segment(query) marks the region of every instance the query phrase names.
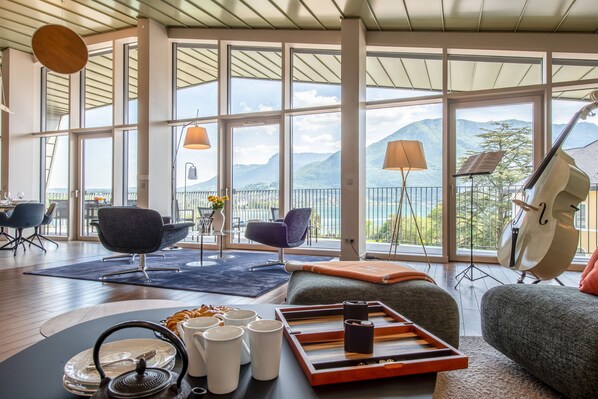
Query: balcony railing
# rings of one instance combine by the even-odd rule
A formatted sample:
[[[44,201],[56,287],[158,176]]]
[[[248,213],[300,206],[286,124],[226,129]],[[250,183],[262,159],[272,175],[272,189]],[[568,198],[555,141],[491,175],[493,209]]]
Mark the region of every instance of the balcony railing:
[[[494,251],[502,232],[514,210],[510,200],[519,187],[499,191],[495,187],[477,186],[473,190],[474,216],[474,249]],[[312,225],[321,240],[340,240],[340,189],[299,189],[292,192],[291,207],[312,207]],[[389,244],[392,236],[392,227],[398,212],[401,187],[366,188],[366,239],[372,243]],[[408,187],[407,189],[426,247],[442,247],[442,187]],[[231,196],[233,221],[241,230],[246,222],[259,220],[266,221],[273,219],[272,208],[278,208],[279,190],[237,190]],[[575,217],[575,226],[581,229],[578,254],[585,254],[594,250],[598,243],[596,231],[598,224],[598,184],[592,184],[588,198],[581,205]],[[459,249],[468,249],[470,241],[469,232],[469,213],[471,190],[470,186],[457,186],[456,193],[457,224],[455,240]],[[194,220],[199,216],[198,208],[209,208],[208,195],[215,195],[216,191],[187,191],[186,199],[183,192],[177,192],[176,197],[180,209],[191,210]],[[408,245],[421,245],[408,203],[404,200],[402,206],[402,220],[400,234],[400,243]],[[49,227],[47,233],[61,235],[66,234],[66,194],[48,194],[48,202],[56,201],[61,203],[54,221]],[[86,193],[86,203],[91,204],[95,197],[100,196],[110,201],[110,193]],[[136,204],[136,192],[129,192],[128,205]]]

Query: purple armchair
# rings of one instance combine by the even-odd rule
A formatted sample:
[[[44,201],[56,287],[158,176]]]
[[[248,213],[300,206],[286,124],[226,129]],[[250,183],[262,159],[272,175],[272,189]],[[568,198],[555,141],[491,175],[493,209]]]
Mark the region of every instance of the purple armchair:
[[[290,210],[287,214],[284,219],[271,222],[248,222],[245,232],[245,237],[250,240],[279,249],[277,260],[273,260],[261,265],[256,265],[251,268],[252,272],[255,268],[268,267],[274,265],[284,265],[286,262],[284,258],[284,248],[291,248],[300,246],[304,243],[307,235],[311,212],[311,208],[300,208]]]

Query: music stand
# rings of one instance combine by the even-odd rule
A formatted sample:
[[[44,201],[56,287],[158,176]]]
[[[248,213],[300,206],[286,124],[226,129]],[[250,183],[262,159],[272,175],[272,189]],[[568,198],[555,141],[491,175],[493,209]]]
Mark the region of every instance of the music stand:
[[[495,152],[487,152],[470,156],[464,163],[460,169],[453,177],[457,177],[468,176],[470,180],[471,193],[470,198],[470,265],[464,270],[454,277],[458,280],[455,286],[455,290],[464,278],[472,282],[484,278],[489,277],[501,284],[503,283],[491,275],[482,270],[475,265],[473,261],[473,190],[474,192],[473,176],[478,175],[484,175],[491,174],[499,163],[505,153],[504,151],[499,151]],[[474,269],[480,273],[480,276],[474,278]]]

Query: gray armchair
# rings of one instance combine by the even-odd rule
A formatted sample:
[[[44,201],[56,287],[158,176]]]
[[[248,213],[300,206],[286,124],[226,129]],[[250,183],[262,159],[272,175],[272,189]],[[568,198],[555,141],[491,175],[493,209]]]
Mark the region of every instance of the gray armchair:
[[[193,223],[186,223],[164,224],[161,215],[154,210],[129,207],[107,207],[98,209],[98,220],[91,222],[97,230],[100,241],[105,248],[111,251],[129,254],[139,254],[139,264],[137,268],[105,274],[101,277],[140,272],[148,279],[147,271],[180,271],[174,267],[146,268],[146,255],[173,245],[187,236],[189,227],[193,227]]]
[[[245,232],[245,237],[250,240],[266,245],[278,248],[278,259],[270,261],[265,264],[253,266],[252,271],[257,268],[268,267],[274,265],[284,265],[286,262],[284,258],[284,248],[290,248],[297,247],[303,244],[307,236],[311,212],[311,208],[300,208],[290,210],[287,214],[284,219],[271,222],[248,222]]]

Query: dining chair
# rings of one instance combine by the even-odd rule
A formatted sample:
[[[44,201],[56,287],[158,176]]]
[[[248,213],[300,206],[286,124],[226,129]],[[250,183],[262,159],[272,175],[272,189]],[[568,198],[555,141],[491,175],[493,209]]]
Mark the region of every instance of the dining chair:
[[[4,212],[0,212],[0,226],[7,228],[15,228],[15,235],[9,242],[3,245],[0,249],[8,249],[13,250],[13,256],[15,256],[20,245],[22,246],[24,251],[26,251],[25,242],[35,246],[46,252],[45,248],[32,241],[22,236],[23,230],[26,228],[34,228],[43,222],[45,210],[44,204],[40,203],[23,203],[21,204],[17,204],[11,213]]]
[[[39,225],[34,227],[34,233],[28,237],[26,239],[33,242],[36,238],[43,249],[44,247],[42,239],[50,242],[54,244],[58,247],[59,245],[58,243],[40,233],[42,226],[47,226],[51,224],[54,218],[57,206],[58,203],[52,202],[49,206],[44,216],[42,221]]]

